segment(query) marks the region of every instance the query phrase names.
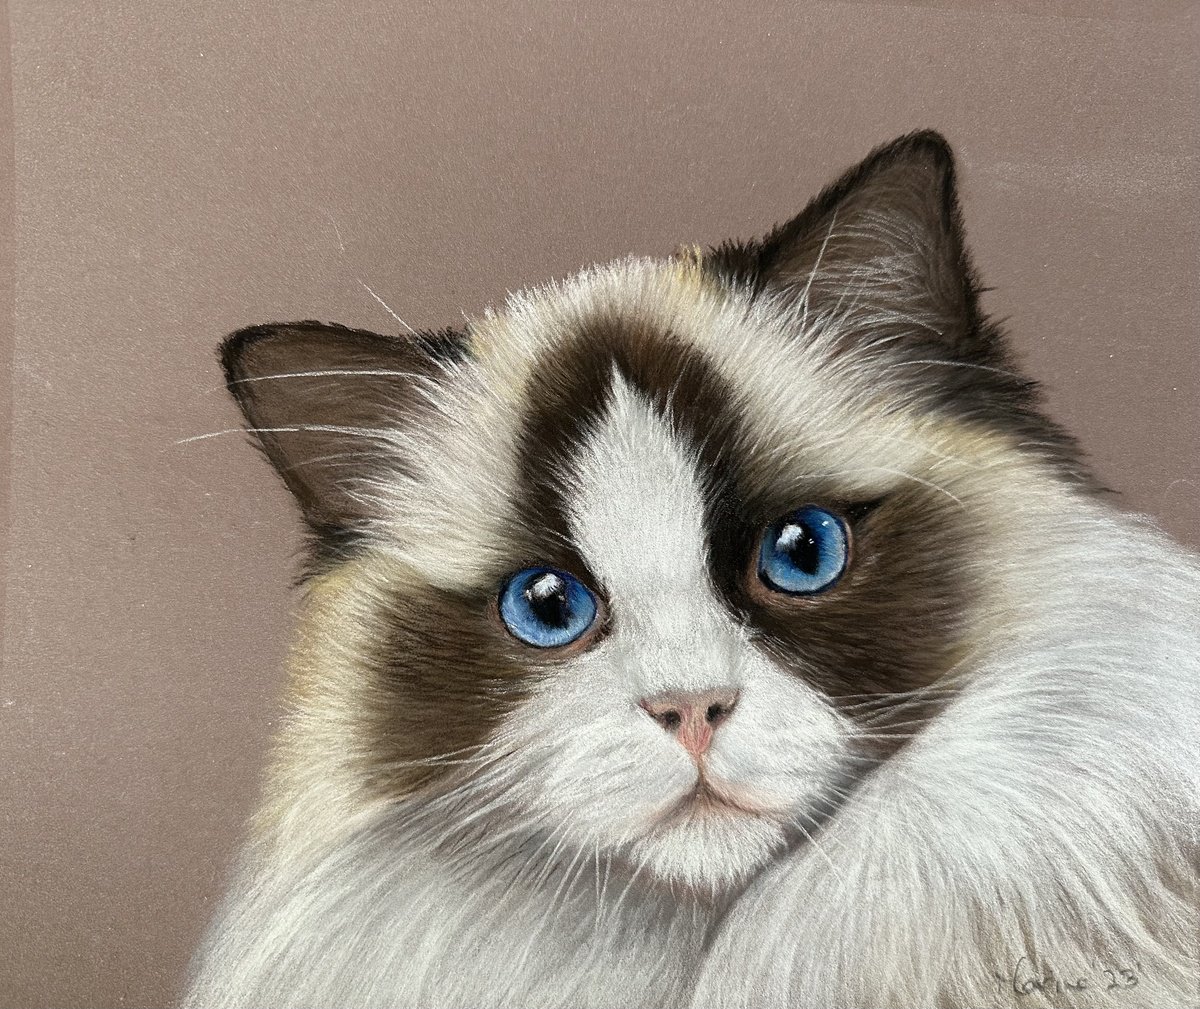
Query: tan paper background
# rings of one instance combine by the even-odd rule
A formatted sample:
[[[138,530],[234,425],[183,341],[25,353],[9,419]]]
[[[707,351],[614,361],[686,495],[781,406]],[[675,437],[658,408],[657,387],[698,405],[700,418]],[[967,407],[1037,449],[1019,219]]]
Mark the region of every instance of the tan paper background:
[[[1007,317],[1030,370],[1047,383],[1052,411],[1079,434],[1124,507],[1149,511],[1186,542],[1200,543],[1200,352],[1197,334],[1197,4],[1164,0],[1045,2],[559,2],[95,3],[22,0],[11,5],[12,76],[15,221],[2,235],[16,250],[10,493],[3,518],[5,607],[0,717],[0,1005],[159,1006],[174,998],[253,801],[289,631],[295,519],[266,466],[236,435],[176,446],[176,440],[236,425],[211,353],[223,333],[252,322],[313,317],[393,330],[394,324],[363,287],[369,284],[415,327],[449,324],[514,289],[623,252],[666,253],[677,243],[753,235],[797,210],[818,187],[877,143],[921,125],[943,129],[960,152],[968,229],[994,312]]]

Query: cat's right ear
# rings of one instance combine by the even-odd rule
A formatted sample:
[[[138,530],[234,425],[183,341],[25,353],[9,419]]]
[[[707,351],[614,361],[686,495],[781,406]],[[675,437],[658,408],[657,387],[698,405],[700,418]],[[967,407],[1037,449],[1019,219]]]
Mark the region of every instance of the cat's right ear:
[[[395,337],[314,322],[254,326],[229,336],[219,349],[228,387],[248,422],[249,430],[298,502],[310,527],[321,533],[355,529],[376,516],[378,495],[371,493],[372,482],[403,466],[402,433],[428,408],[430,389],[446,377],[447,366],[466,352],[463,337],[451,332],[413,337]]]

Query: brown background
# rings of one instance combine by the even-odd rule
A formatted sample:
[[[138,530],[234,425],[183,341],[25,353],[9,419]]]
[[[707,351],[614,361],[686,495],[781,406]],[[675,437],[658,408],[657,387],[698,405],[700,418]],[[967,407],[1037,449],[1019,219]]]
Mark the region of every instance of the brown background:
[[[994,311],[1007,317],[1030,370],[1046,382],[1053,412],[1081,435],[1104,479],[1186,541],[1200,544],[1200,353],[1197,348],[1197,6],[1189,2],[739,2],[241,3],[171,4],[24,0],[10,9],[15,155],[15,269],[11,497],[5,502],[4,663],[0,693],[0,1005],[162,1005],[175,996],[254,795],[289,630],[294,522],[282,489],[237,435],[178,445],[177,440],[235,425],[211,352],[224,332],[251,322],[314,317],[394,330],[367,283],[415,327],[447,324],[516,288],[624,252],[664,253],[681,241],[753,235],[798,209],[817,187],[877,143],[921,125],[943,129],[960,151],[968,228]]]

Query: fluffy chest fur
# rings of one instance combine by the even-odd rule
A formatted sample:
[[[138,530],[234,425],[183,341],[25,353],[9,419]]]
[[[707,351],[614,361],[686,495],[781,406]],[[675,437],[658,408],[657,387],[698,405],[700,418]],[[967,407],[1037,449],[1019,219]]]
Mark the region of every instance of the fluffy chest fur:
[[[1015,371],[1002,336],[981,314],[960,234],[949,155],[939,138],[919,134],[880,150],[763,242],[661,261],[627,260],[521,296],[458,333],[400,340],[312,324],[260,328],[232,337],[224,352],[230,387],[303,511],[314,545],[288,720],[241,875],[199,961],[189,1005],[763,1005],[796,1006],[1190,1005],[1196,992],[1196,802],[1199,761],[1197,563],[1143,522],[1119,516],[1097,498],[1070,439],[1040,413],[1033,386]]]

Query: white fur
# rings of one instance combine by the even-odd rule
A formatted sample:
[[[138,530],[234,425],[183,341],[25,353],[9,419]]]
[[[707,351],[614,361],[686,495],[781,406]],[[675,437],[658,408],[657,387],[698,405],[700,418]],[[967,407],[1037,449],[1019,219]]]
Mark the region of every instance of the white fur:
[[[547,867],[538,857],[548,853],[531,839],[513,843],[504,860],[485,848],[456,856],[431,856],[422,809],[409,804],[357,832],[314,865],[247,866],[206,949],[202,969],[184,1004],[197,1007],[344,1006],[399,1007],[564,1006],[686,1005],[688,980],[696,974],[699,946],[711,915],[691,901],[646,900],[632,894],[629,872],[613,862],[574,857]]]

